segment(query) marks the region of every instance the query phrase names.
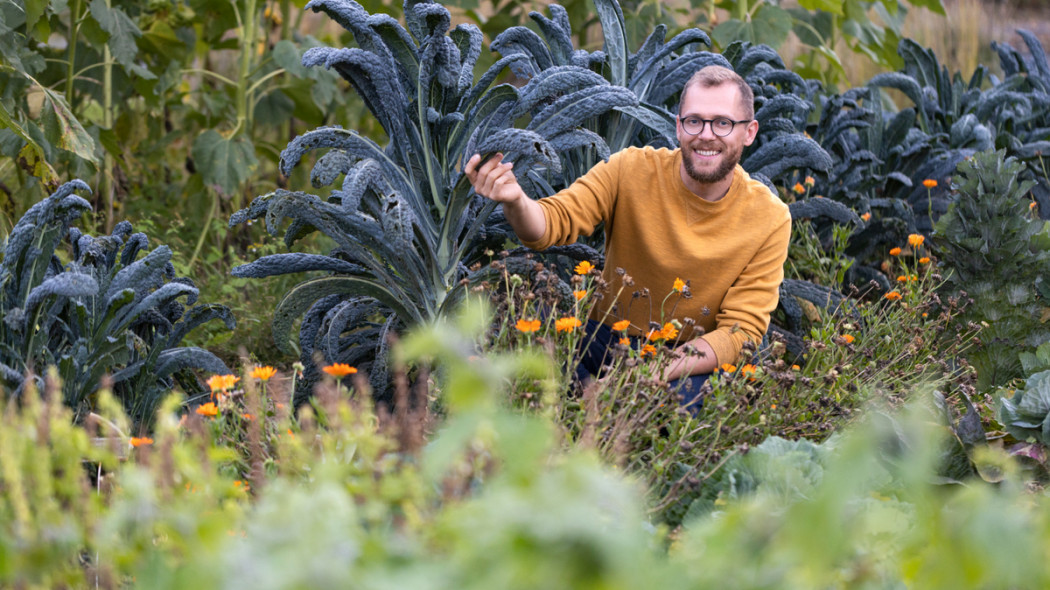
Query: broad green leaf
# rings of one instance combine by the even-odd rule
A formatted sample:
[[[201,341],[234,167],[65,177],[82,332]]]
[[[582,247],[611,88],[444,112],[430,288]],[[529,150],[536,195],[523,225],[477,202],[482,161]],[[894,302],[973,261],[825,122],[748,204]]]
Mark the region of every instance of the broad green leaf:
[[[241,136],[232,139],[224,137],[212,128],[203,133],[196,139],[192,148],[192,157],[206,184],[218,185],[225,194],[232,194],[243,182],[249,178],[258,164],[253,144],[248,138]]]
[[[255,105],[254,120],[258,123],[270,126],[280,125],[294,114],[295,103],[285,93],[276,89],[259,98]]]
[[[913,6],[926,8],[935,13],[942,15],[946,15],[946,12],[941,0],[908,0],[908,3]]]
[[[107,43],[115,60],[127,70],[143,77],[149,78],[153,76],[149,71],[135,63],[139,51],[135,40],[142,35],[141,31],[125,12],[119,8],[107,7],[105,0],[92,0],[90,7],[91,15],[98,24],[108,35]]]
[[[749,23],[734,19],[725,22],[716,27],[712,33],[714,40],[722,47],[726,47],[734,41],[740,40],[749,42],[753,44],[763,44],[768,45],[776,49],[785,41],[792,28],[792,19],[790,13],[783,9],[772,5],[764,4],[755,13]]]
[[[18,157],[18,165],[29,174],[39,179],[41,183],[51,191],[58,187],[60,181],[56,171],[53,168],[46,160],[42,148],[37,144],[33,142],[27,142],[25,146],[20,150]]]
[[[38,22],[43,15],[48,5],[48,0],[24,0],[23,5],[25,12],[25,24],[27,31],[32,30],[36,27]]]
[[[841,15],[843,14],[843,0],[799,0],[799,4],[803,9],[821,11]]]
[[[41,114],[45,136],[48,142],[60,149],[73,153],[79,157],[97,165],[98,161],[93,140],[70,109],[63,96],[47,88],[43,88],[44,98]]]
[[[292,41],[286,40],[282,40],[275,45],[272,54],[275,63],[289,73],[297,77],[303,78],[307,75],[307,68],[302,65],[302,56],[300,50]]]

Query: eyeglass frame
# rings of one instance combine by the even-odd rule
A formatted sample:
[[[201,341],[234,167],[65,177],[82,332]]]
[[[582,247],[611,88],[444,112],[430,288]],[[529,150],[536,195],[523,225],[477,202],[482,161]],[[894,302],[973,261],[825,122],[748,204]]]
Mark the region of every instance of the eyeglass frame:
[[[687,116],[685,117],[678,117],[678,119],[683,131],[690,136],[697,136],[703,133],[704,129],[709,125],[712,130],[712,134],[718,137],[727,137],[734,132],[737,124],[744,124],[752,122],[755,119],[741,120],[733,120],[726,117],[717,117],[713,119],[705,119],[694,116]],[[733,124],[730,130],[722,136],[715,129],[714,123],[721,120],[726,120]],[[701,123],[700,129],[695,133],[689,132],[686,128],[685,119],[698,119]]]

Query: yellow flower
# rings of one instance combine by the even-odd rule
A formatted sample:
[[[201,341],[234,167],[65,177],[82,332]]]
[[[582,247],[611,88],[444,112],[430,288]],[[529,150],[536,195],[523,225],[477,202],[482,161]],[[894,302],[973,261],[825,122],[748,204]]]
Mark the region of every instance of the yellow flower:
[[[538,331],[541,327],[541,323],[539,319],[528,320],[523,318],[518,320],[515,326],[517,330],[523,333],[530,333]]]
[[[865,212],[860,216],[862,220],[866,222],[871,220],[871,213],[869,212]]]
[[[240,378],[233,375],[215,375],[206,381],[206,382],[212,392],[221,391],[225,391],[233,388]]]
[[[806,176],[804,182],[806,186],[813,186],[815,183],[815,179],[811,176]]]
[[[927,264],[932,260],[928,257],[923,257],[919,259],[919,263],[922,264]]]
[[[564,317],[556,320],[555,327],[557,332],[567,332],[571,333],[573,330],[581,325],[581,321],[575,317]]]
[[[654,345],[649,344],[645,344],[642,349],[640,353],[643,357],[647,355],[652,356],[656,355],[657,350]]]
[[[630,325],[630,320],[625,319],[615,322],[612,326],[613,331],[624,331],[628,329]]]
[[[676,278],[673,284],[673,290],[679,292],[683,292],[686,286],[686,282],[681,279],[676,277]]]
[[[575,268],[575,272],[580,275],[585,275],[595,268],[589,261],[581,261]]]
[[[900,247],[895,247],[891,249],[890,248],[889,254],[892,256],[896,256],[900,255],[901,251],[902,251]]]
[[[207,417],[215,417],[218,413],[218,409],[214,402],[208,402],[196,408],[196,413]]]
[[[852,335],[848,334],[844,334],[841,336],[846,343],[849,344],[853,343],[855,339]]]
[[[804,193],[806,189],[805,188],[801,183],[796,183],[793,188],[792,190],[798,194],[800,194]]]
[[[729,363],[725,363],[721,365],[722,372],[723,371],[728,372],[732,372],[736,371],[737,367],[734,365]]]
[[[337,378],[341,378],[358,372],[356,368],[344,363],[336,363],[323,367],[322,370],[327,374]]]
[[[924,187],[930,189],[934,188],[938,186],[938,184],[937,180],[933,179],[925,179],[922,183]]]
[[[148,437],[133,437],[129,440],[132,447],[147,446],[153,444],[153,439]]]
[[[920,234],[910,234],[908,237],[909,246],[910,245],[915,248],[917,248],[923,244],[925,238]]]
[[[250,373],[251,378],[259,379],[264,382],[267,381],[276,374],[276,369],[270,366],[264,366],[260,367],[255,367]]]
[[[885,299],[892,301],[896,301],[902,299],[902,294],[896,291],[891,291],[884,295]]]
[[[671,323],[665,323],[661,331],[661,335],[663,339],[669,340],[673,340],[678,337],[679,333],[678,329]]]
[[[574,298],[578,301],[583,299],[587,294],[587,290],[576,290],[574,291],[573,292]]]

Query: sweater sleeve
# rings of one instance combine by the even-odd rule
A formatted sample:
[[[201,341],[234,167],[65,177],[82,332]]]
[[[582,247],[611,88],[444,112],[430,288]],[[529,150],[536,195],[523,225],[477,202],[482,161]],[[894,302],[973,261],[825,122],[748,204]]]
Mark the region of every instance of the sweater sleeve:
[[[719,364],[727,363],[736,364],[746,339],[758,345],[768,328],[771,314],[779,302],[779,289],[784,277],[783,266],[787,257],[791,231],[791,219],[785,208],[785,219],[771,232],[725,295],[721,308],[716,318],[716,329],[702,337],[712,346]]]
[[[610,220],[616,197],[620,165],[623,157],[621,152],[612,156],[608,162],[600,162],[584,175],[579,178],[569,187],[552,196],[538,200],[545,216],[546,228],[544,235],[538,241],[523,241],[524,245],[533,249],[542,250],[555,245],[565,245],[575,243],[580,235],[591,235],[599,223]]]

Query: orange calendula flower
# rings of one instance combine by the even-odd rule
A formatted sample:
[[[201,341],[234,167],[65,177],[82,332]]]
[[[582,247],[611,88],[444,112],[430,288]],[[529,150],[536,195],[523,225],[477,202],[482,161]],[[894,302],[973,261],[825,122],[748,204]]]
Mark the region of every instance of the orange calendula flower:
[[[734,365],[729,363],[725,363],[720,366],[720,367],[722,371],[727,372],[732,372],[736,371],[737,367]]]
[[[681,279],[676,277],[675,282],[674,280],[673,287],[674,291],[679,292],[683,292],[686,286],[686,282]]]
[[[574,329],[582,325],[581,321],[575,317],[564,317],[556,320],[555,327],[557,332],[567,332],[571,333]]]
[[[808,186],[813,186],[815,183],[815,179],[811,176],[806,176],[804,180],[805,185]]]
[[[922,264],[927,264],[932,260],[928,257],[923,257],[919,259],[919,263]]]
[[[896,291],[891,291],[884,295],[885,299],[892,301],[896,301],[902,299],[902,294]]]
[[[1037,207],[1037,203],[1035,201],[1031,201],[1029,205],[1029,210],[1034,209]]]
[[[870,212],[866,212],[861,215],[860,216],[862,220],[866,222],[871,220],[871,214]]]
[[[628,329],[630,325],[630,320],[625,319],[615,322],[612,326],[613,331],[624,331]]]
[[[804,193],[806,189],[805,188],[801,183],[796,183],[793,188],[792,190],[798,194],[800,194]]]
[[[243,419],[249,421],[253,420],[254,418],[251,414],[247,413],[243,413],[242,416]]]
[[[796,364],[791,365],[791,369],[796,371],[800,370],[800,366]]]
[[[591,262],[587,261],[582,261],[574,269],[577,274],[581,275],[585,275],[595,268]]]
[[[214,402],[208,402],[199,406],[195,410],[197,414],[208,417],[213,417],[218,415],[218,409]]]
[[[938,186],[938,184],[937,180],[933,179],[925,179],[922,183],[924,187],[929,188],[934,188]]]
[[[675,325],[671,323],[667,323],[662,327],[661,334],[662,338],[669,340],[673,340],[679,336],[679,332]]]
[[[541,321],[537,319],[528,320],[523,318],[518,320],[515,326],[517,330],[523,333],[532,333],[538,331],[541,326]]]
[[[752,364],[745,364],[741,369],[741,374],[747,376],[753,380],[757,367]]]
[[[573,293],[574,297],[577,301],[582,300],[587,295],[587,291],[585,290],[575,290]]]
[[[890,248],[889,254],[892,256],[897,256],[901,254],[902,250],[900,247],[895,247],[891,249]]]
[[[654,345],[649,344],[645,344],[642,348],[640,352],[641,356],[655,356],[657,351]]]
[[[847,334],[843,334],[842,337],[844,341],[848,344],[849,344],[853,343],[855,339],[853,335]]]
[[[919,234],[909,234],[908,239],[909,245],[916,248],[922,245],[925,239],[923,235]]]
[[[129,440],[132,447],[147,446],[153,444],[153,439],[148,437],[133,437]]]
[[[266,382],[276,374],[276,369],[270,366],[262,366],[260,367],[256,367],[251,371],[249,377],[257,379]]]
[[[212,392],[221,391],[225,391],[233,388],[240,378],[233,375],[215,375],[206,381],[206,383]]]
[[[902,275],[901,275],[896,278],[897,283],[898,282],[905,282],[908,280],[906,276]]]
[[[341,378],[358,372],[356,368],[344,363],[336,363],[323,367],[322,370],[327,374],[337,378]]]
[[[631,343],[629,338],[624,337],[619,340],[619,344],[625,346],[630,346]]]

